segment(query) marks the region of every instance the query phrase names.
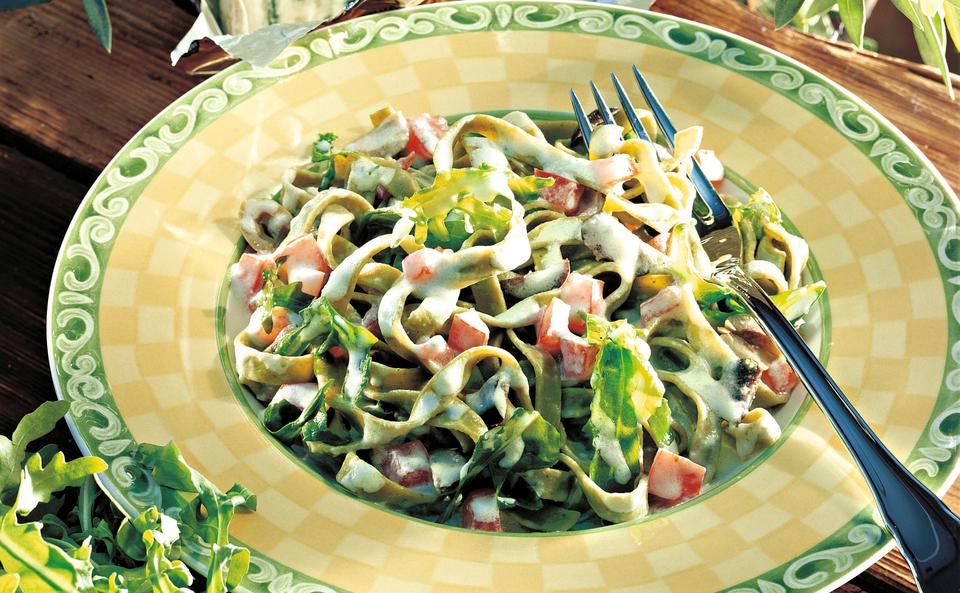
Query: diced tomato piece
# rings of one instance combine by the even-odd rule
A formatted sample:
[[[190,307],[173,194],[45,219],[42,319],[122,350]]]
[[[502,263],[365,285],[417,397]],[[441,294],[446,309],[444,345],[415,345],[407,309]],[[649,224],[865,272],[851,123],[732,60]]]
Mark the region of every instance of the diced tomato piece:
[[[424,342],[415,346],[418,358],[424,363],[432,363],[438,366],[443,366],[450,362],[457,354],[447,343],[443,336],[436,335]]]
[[[673,453],[665,449],[659,449],[650,468],[648,479],[648,492],[670,503],[675,504],[694,497],[700,494],[706,468],[686,458]]]
[[[329,348],[328,352],[333,358],[341,360],[346,360],[349,358],[349,354],[346,350],[339,346],[334,345]]]
[[[455,315],[452,322],[448,340],[450,347],[458,352],[462,352],[470,348],[487,345],[490,334],[488,326],[484,323],[475,309],[471,309]]]
[[[438,141],[447,131],[448,125],[444,117],[438,116],[432,116],[428,114],[422,114],[407,119],[409,130],[409,140],[404,150],[409,154],[413,154],[426,160],[431,160]]]
[[[292,282],[301,282],[301,291],[314,297],[318,296],[324,285],[327,278],[327,273],[317,270],[302,269],[289,272],[289,277]]]
[[[322,288],[328,274],[331,270],[321,253],[316,240],[313,236],[308,234],[301,237],[281,247],[274,255],[274,260],[280,262],[278,270],[278,277],[290,283],[302,282],[301,290],[305,293],[316,297]]]
[[[579,207],[585,188],[574,180],[552,173],[534,168],[535,177],[555,179],[553,185],[539,189],[540,198],[560,208],[565,214],[570,215],[576,213]]]
[[[271,344],[275,341],[281,330],[291,324],[299,321],[299,316],[288,309],[283,307],[274,307],[270,313],[271,318],[270,323],[270,331],[266,331],[264,327],[263,318],[264,313],[263,309],[257,309],[251,317],[250,321],[245,331],[249,339],[256,345],[262,348]]]
[[[317,382],[308,382],[306,383],[296,383],[284,384],[280,386],[276,394],[275,399],[283,399],[301,410],[305,409],[318,393],[319,389]]]
[[[630,155],[622,154],[617,154],[607,158],[594,160],[590,161],[591,167],[599,183],[605,187],[610,187],[634,177],[637,173],[636,164]]]
[[[400,167],[405,170],[409,170],[413,163],[416,157],[416,153],[412,152],[403,157],[397,159],[397,162]]]
[[[785,358],[781,357],[772,363],[761,375],[761,380],[774,391],[780,394],[786,394],[790,392],[798,385],[799,381],[798,377]]]
[[[560,354],[561,338],[570,335],[569,328],[570,306],[559,298],[553,298],[541,314],[537,324],[537,345],[554,356]]]
[[[662,289],[655,295],[640,304],[640,317],[641,325],[646,326],[655,319],[667,315],[679,307],[681,300],[681,292],[677,287],[672,285]]]
[[[231,274],[231,288],[247,305],[249,310],[253,311],[256,307],[252,297],[263,287],[263,272],[274,267],[274,261],[268,256],[244,253],[238,262],[233,266]]]
[[[581,337],[571,335],[561,339],[560,345],[562,362],[561,371],[563,378],[584,381],[589,380],[592,375],[596,358],[598,351],[598,347],[589,344]]]
[[[402,262],[402,267],[405,278],[409,281],[415,283],[423,283],[428,281],[433,278],[436,273],[437,267],[442,257],[442,253],[436,249],[428,248],[424,248],[407,255]]]
[[[724,179],[725,174],[723,165],[713,150],[703,149],[696,152],[695,157],[708,181],[717,188]]]
[[[273,259],[278,262],[283,261],[279,270],[291,270],[295,268],[303,268],[327,272],[331,270],[321,253],[315,237],[311,233],[300,237],[278,249],[273,255]]]
[[[372,462],[386,478],[404,487],[419,490],[434,490],[430,456],[428,450],[420,440],[414,440],[398,445],[390,445],[374,448],[372,452]]]
[[[496,495],[492,489],[473,490],[466,498],[463,507],[462,526],[466,528],[494,532],[502,532],[501,516]]]
[[[567,276],[560,288],[560,299],[570,305],[569,325],[571,330],[577,333],[582,333],[586,327],[585,322],[578,313],[582,311],[595,315],[604,316],[606,311],[606,306],[603,296],[603,282],[588,276],[574,272]]]

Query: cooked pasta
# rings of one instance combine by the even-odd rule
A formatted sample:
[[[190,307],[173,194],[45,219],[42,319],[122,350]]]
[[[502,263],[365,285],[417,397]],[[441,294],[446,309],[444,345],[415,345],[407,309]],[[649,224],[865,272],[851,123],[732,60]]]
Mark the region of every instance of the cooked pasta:
[[[488,531],[566,531],[631,520],[693,497],[711,485],[725,443],[745,459],[773,443],[781,432],[769,409],[784,403],[798,382],[795,373],[731,291],[710,281],[712,266],[701,247],[691,215],[696,195],[688,176],[692,158],[699,158],[714,182],[723,179],[723,167],[709,151],[700,151],[701,128],[680,130],[672,152],[616,125],[600,125],[583,155],[567,141],[550,140],[526,113],[465,115],[449,126],[441,116],[408,117],[388,107],[372,115],[373,129],[344,146],[331,133],[319,136],[310,161],[285,173],[275,194],[248,198],[240,208],[240,228],[250,248],[232,268],[233,297],[249,307],[250,322],[234,339],[237,376],[265,406],[261,418],[268,432],[309,459],[351,494],[430,520]],[[806,283],[807,243],[784,228],[779,211],[765,192],[759,191],[745,201],[729,200],[743,239],[742,264],[792,320],[799,321],[825,288],[822,283]]]

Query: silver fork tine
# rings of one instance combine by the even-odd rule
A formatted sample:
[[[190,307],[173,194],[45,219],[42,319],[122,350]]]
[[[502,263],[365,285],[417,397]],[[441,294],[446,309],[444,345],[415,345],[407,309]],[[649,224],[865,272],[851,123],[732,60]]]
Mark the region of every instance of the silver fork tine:
[[[705,236],[709,228],[721,227],[729,225],[730,215],[729,211],[716,190],[706,177],[696,159],[692,159],[690,177],[697,193],[709,210],[709,215],[697,216],[697,229],[701,236]],[[654,115],[656,121],[663,132],[668,145],[673,149],[676,130],[666,113],[662,105],[653,93],[649,85],[634,64],[633,72],[643,94]]]
[[[650,142],[650,139],[638,117],[635,109],[625,91],[617,76],[611,72],[611,78],[618,96],[625,115],[632,128],[637,137],[641,140]]]
[[[615,123],[610,114],[610,111],[603,97],[595,83],[591,79],[590,84],[591,90],[599,113],[602,119],[605,124],[613,124]]]
[[[656,97],[646,80],[634,64],[632,70],[643,95],[651,110],[658,125],[661,129],[669,146],[673,149],[676,130],[663,108],[662,105]]]
[[[571,87],[570,94],[571,104],[585,145],[589,147],[592,129],[587,116],[584,111],[581,102],[573,89]]]

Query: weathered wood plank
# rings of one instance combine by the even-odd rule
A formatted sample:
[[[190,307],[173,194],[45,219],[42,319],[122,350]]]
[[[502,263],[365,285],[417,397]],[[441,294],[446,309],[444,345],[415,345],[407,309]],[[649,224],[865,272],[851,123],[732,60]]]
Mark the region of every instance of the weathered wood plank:
[[[771,20],[746,8],[733,0],[702,0],[695,2],[684,0],[656,0],[654,10],[711,25],[745,37],[777,50],[806,64],[852,91],[890,120],[923,150],[957,191],[960,187],[960,103],[950,100],[937,73],[926,67],[895,58],[858,50],[850,44],[825,41],[789,28],[775,30]],[[960,94],[960,77],[954,76],[955,86]]]
[[[77,206],[86,191],[85,185],[69,179],[58,171],[27,157],[9,146],[0,145],[0,201],[8,214],[0,217],[0,233],[11,248],[0,260],[0,278],[4,278],[5,288],[0,294],[0,365],[4,377],[0,382],[0,434],[10,434],[21,417],[45,400],[55,399],[47,358],[45,326],[47,295],[52,271],[62,238]],[[61,425],[52,439],[63,447],[69,440],[65,426]]]
[[[191,17],[167,0],[111,0],[110,6],[114,35],[113,52],[109,55],[100,47],[90,30],[81,2],[52,2],[0,14],[0,112],[0,127],[31,155],[53,162],[53,155],[62,155],[90,170],[100,170],[129,138],[158,112],[200,81],[174,70],[169,63],[169,52],[190,25]]]

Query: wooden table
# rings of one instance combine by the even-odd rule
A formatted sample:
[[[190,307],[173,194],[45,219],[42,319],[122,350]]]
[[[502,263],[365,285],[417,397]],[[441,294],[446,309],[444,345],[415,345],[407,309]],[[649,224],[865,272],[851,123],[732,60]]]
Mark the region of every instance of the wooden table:
[[[10,434],[18,419],[41,401],[54,398],[45,345],[46,298],[54,261],[64,232],[86,190],[114,154],[151,117],[199,81],[170,68],[168,53],[193,19],[166,0],[110,0],[115,38],[112,56],[100,49],[88,28],[80,2],[55,2],[0,15],[0,202],[3,206],[0,229],[8,247],[0,263],[5,288],[0,294],[0,434]],[[960,107],[948,100],[937,77],[922,67],[890,58],[858,52],[850,46],[824,42],[794,31],[774,31],[771,22],[746,10],[732,0],[658,0],[655,9],[730,30],[784,52],[816,68],[867,100],[919,144],[955,188],[960,190]],[[895,551],[838,591],[900,592],[916,590],[902,557]],[[54,435],[64,448],[76,450],[65,427]],[[952,507],[960,510],[960,485],[955,485],[947,499]]]

